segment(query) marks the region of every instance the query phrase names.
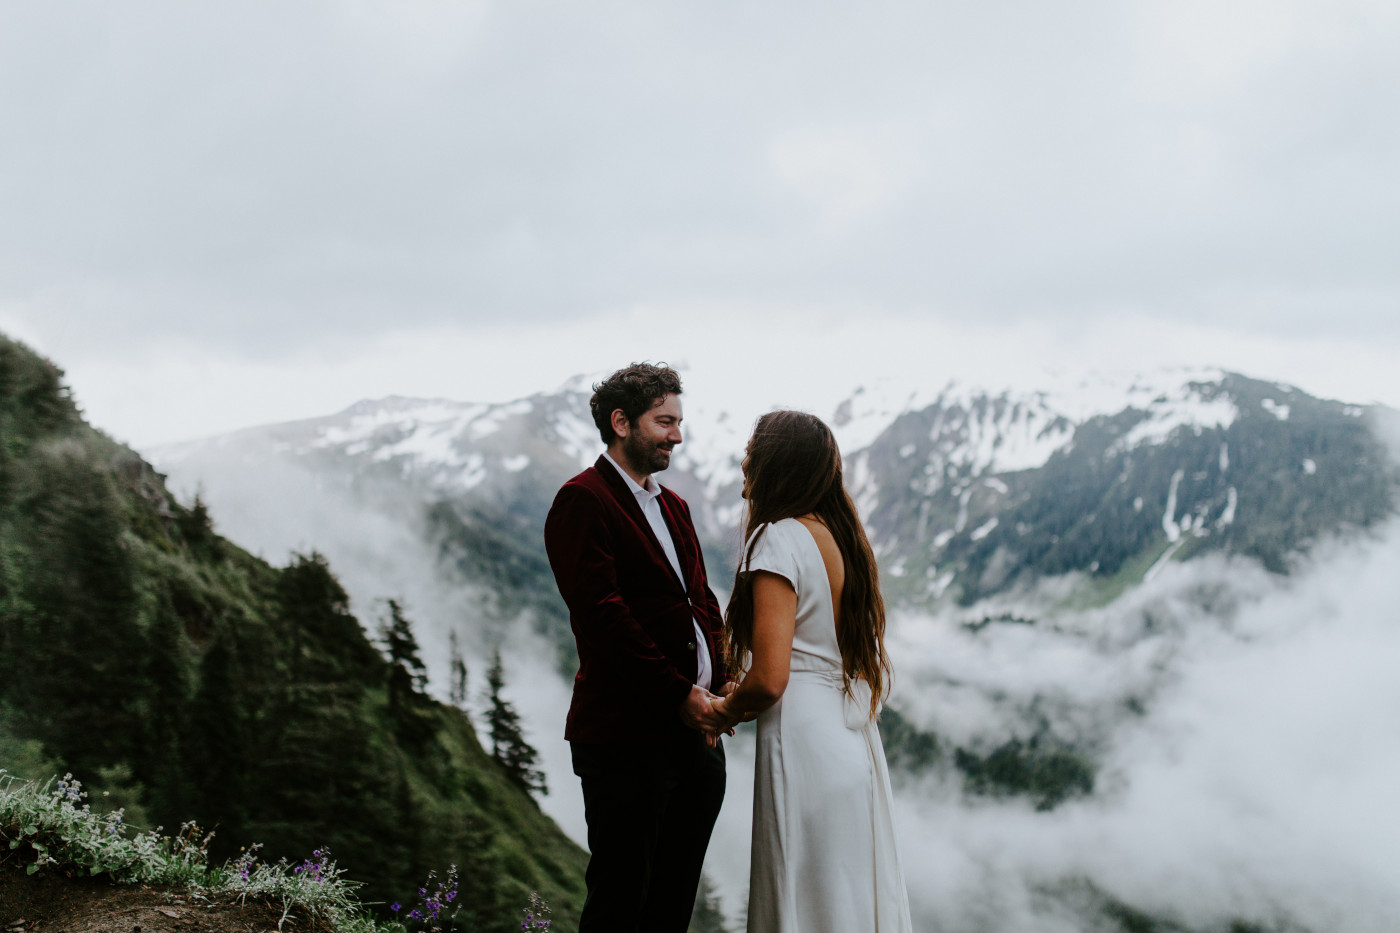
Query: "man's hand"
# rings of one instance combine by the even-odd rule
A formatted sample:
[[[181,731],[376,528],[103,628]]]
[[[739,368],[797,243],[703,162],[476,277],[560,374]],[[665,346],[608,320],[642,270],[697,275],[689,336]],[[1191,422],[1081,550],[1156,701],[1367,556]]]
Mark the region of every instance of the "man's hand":
[[[710,696],[710,712],[701,716],[701,727],[706,733],[734,735],[734,724],[739,721],[726,709],[733,691],[727,691],[725,696]]]
[[[710,703],[713,694],[695,684],[679,708],[678,712],[682,721],[687,727],[701,731],[705,730],[707,721],[714,718]]]

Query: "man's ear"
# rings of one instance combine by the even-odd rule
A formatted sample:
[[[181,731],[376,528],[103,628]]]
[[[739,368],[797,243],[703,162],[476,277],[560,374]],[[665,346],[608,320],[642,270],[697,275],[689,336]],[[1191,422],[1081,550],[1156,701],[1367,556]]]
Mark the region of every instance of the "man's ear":
[[[625,413],[620,407],[613,410],[610,416],[610,420],[612,428],[617,437],[623,439],[627,438],[630,434],[631,426]]]

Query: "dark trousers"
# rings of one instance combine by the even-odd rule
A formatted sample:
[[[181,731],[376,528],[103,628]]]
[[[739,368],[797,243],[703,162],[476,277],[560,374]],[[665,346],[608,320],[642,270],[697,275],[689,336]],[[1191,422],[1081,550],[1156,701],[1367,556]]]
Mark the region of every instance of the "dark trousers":
[[[709,748],[701,734],[688,730],[653,741],[605,745],[571,744],[574,772],[581,778],[591,857],[586,872],[587,893],[578,933],[686,933],[696,895],[704,856],[725,791],[725,760],[722,747]]]

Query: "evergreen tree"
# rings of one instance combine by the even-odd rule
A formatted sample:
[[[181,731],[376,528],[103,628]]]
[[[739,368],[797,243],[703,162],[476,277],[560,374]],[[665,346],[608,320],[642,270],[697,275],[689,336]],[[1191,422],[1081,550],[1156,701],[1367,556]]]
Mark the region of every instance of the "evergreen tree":
[[[420,656],[420,649],[401,603],[393,598],[387,601],[389,617],[380,623],[380,638],[387,653],[390,666],[390,694],[391,706],[406,706],[415,694],[421,694],[427,683],[426,667]]]
[[[419,646],[401,604],[396,599],[387,600],[389,616],[380,623],[380,640],[388,656],[388,710],[395,724],[395,731],[400,741],[413,748],[421,748],[430,738],[435,728],[432,717],[426,712],[431,704],[424,693],[427,683],[426,667],[421,659]]]
[[[143,740],[146,747],[145,766],[138,775],[152,790],[152,802],[163,821],[173,822],[184,815],[190,802],[189,788],[184,776],[184,752],[182,742],[193,694],[192,674],[186,635],[180,620],[167,600],[162,605],[147,637],[145,678],[149,696]]]
[[[221,816],[224,831],[234,838],[242,838],[246,817],[247,773],[250,765],[250,703],[243,699],[236,637],[230,632],[224,631],[215,636],[201,660],[198,687],[191,703],[190,720],[190,768],[197,781],[197,801],[192,813],[202,824],[213,825]]]
[[[468,675],[466,664],[461,652],[457,633],[454,631],[449,633],[450,661],[451,676],[450,697],[451,703],[464,710],[468,693],[467,683]]]
[[[209,551],[214,547],[216,540],[212,519],[207,504],[203,499],[202,492],[197,492],[193,503],[188,510],[176,506],[174,523],[180,537],[188,547]]]
[[[526,792],[548,793],[544,773],[537,768],[538,752],[524,739],[519,715],[511,704],[500,695],[504,685],[504,676],[499,648],[494,652],[492,664],[487,674],[489,707],[488,726],[492,740],[492,757],[505,771],[510,780]]]
[[[276,595],[289,642],[290,678],[294,683],[313,684],[358,682],[361,677],[378,670],[383,662],[365,638],[359,622],[350,612],[348,595],[332,572],[325,557],[314,551],[308,555],[296,554],[289,565],[280,571]]]
[[[16,524],[6,528],[7,564],[16,592],[8,594],[6,610],[7,645],[24,664],[8,673],[23,689],[6,688],[7,698],[43,725],[44,744],[78,774],[91,776],[103,763],[130,761],[141,745],[127,725],[136,717],[143,697],[144,638],[137,621],[136,567],[131,550],[123,540],[124,507],[116,484],[100,459],[79,445],[52,445],[19,478],[10,515]]]

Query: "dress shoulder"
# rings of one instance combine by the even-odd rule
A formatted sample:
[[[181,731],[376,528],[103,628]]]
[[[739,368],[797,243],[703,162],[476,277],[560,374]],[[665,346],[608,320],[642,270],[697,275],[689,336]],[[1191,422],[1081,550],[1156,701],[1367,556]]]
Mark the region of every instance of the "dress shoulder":
[[[778,522],[764,524],[757,529],[746,544],[744,571],[768,571],[786,579],[797,589],[801,580],[801,566],[792,534],[793,526],[806,533],[795,519],[785,519]]]

